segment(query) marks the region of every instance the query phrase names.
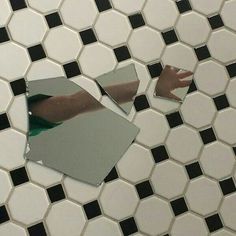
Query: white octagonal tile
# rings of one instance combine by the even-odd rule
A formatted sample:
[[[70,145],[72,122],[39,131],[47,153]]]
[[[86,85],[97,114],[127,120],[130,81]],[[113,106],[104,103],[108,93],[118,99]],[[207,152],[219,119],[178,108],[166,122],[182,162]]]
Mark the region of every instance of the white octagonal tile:
[[[208,230],[206,224],[204,220],[198,216],[194,215],[191,213],[187,213],[182,215],[181,215],[175,219],[174,223],[171,230],[171,235],[174,236],[188,236],[192,235],[203,236],[208,236]]]
[[[52,28],[45,39],[44,44],[47,51],[48,56],[62,63],[64,63],[71,60],[75,60],[77,57],[79,53],[82,48],[82,44],[78,35],[76,32],[71,30],[66,27],[62,26],[63,27],[57,27],[53,29]]]
[[[133,122],[136,126],[140,128],[140,131],[136,137],[136,140],[141,143],[150,147],[151,147],[158,144],[163,143],[167,135],[169,128],[169,126],[165,117],[163,114],[156,112],[151,109],[147,109],[147,110],[139,112],[136,115]]]
[[[135,13],[142,10],[142,8],[145,2],[145,0],[128,0],[130,1],[124,0],[112,0],[112,1],[114,8],[119,10],[127,14],[128,15],[132,15],[130,14]]]
[[[98,42],[86,46],[82,51],[79,58],[79,62],[82,69],[83,73],[93,78],[95,78],[101,75],[111,71],[113,70],[117,62],[112,49],[109,48]]]
[[[210,176],[218,180],[219,180],[228,176],[232,173],[235,162],[235,159],[234,154],[232,150],[229,146],[224,144],[220,142],[215,142],[208,145],[204,146],[203,150],[200,156],[200,162],[205,173]]]
[[[169,28],[174,26],[177,19],[179,13],[175,5],[174,1],[168,0],[148,0],[143,10],[145,16],[147,20],[147,23],[159,30],[162,31],[165,29]]]
[[[225,1],[220,13],[220,14],[225,26],[229,27],[234,30],[236,31],[236,20],[235,16],[236,8],[236,0],[228,0],[230,1]]]
[[[39,220],[43,219],[47,209],[49,205],[49,201],[46,195],[46,191],[42,188],[39,187],[34,184],[30,183],[26,183],[15,188],[11,195],[9,199],[8,205],[11,213],[12,218],[25,224],[30,224]]]
[[[229,61],[235,60],[236,44],[236,34],[235,34],[230,31],[226,29],[221,29],[213,32],[212,33],[207,44],[208,48],[210,52],[211,56],[220,61],[224,63],[231,62]]]
[[[86,227],[85,231],[83,235],[86,236],[93,236],[97,235],[106,236],[122,236],[121,232],[117,223],[109,219],[104,217],[100,217],[90,221],[89,222]]]
[[[12,186],[11,181],[10,182],[9,176],[6,171],[0,169],[0,180],[1,184],[0,199],[0,204],[4,204],[11,190]]]
[[[120,176],[133,183],[135,183],[144,179],[148,178],[151,172],[153,165],[154,165],[154,161],[149,150],[135,143],[133,143],[128,149],[122,157],[117,163],[117,166]]]
[[[63,200],[53,205],[49,211],[45,221],[46,221],[47,226],[51,235],[62,236],[68,235],[72,236],[76,236],[81,235],[82,230],[85,225],[86,221],[85,217],[83,213],[82,207],[72,202],[67,200]]]
[[[90,202],[93,200],[97,199],[97,198],[101,191],[103,184],[103,182],[100,186],[96,187],[76,180],[68,176],[65,176],[64,181],[63,179],[64,186],[66,190],[68,197],[82,204],[87,204],[85,203]]]
[[[206,18],[201,15],[198,13],[194,12],[190,12],[190,13],[183,14],[180,16],[176,25],[176,29],[179,35],[180,39],[184,42],[189,44],[192,46],[196,46],[199,44],[205,43],[209,34],[211,29],[210,28],[209,23]]]
[[[88,27],[91,27],[94,22],[95,19],[97,14],[98,14],[98,10],[93,0],[85,0],[87,1],[81,0],[65,0],[62,4],[60,10],[63,19],[67,25],[71,26],[80,31]]]
[[[136,191],[134,186],[123,181],[119,179],[115,181],[107,183],[104,187],[102,192],[99,198],[102,207],[105,214],[115,219],[120,220],[127,217],[132,215],[139,201]]]
[[[132,55],[136,58],[144,62],[147,62],[160,58],[162,52],[165,46],[161,35],[159,32],[152,29],[146,26],[138,28],[134,31],[132,31],[131,35],[128,41],[128,45],[130,48]]]
[[[236,78],[234,79],[232,79],[230,80],[225,93],[226,93],[227,98],[229,102],[232,107],[236,108],[236,95],[235,97],[236,91]]]
[[[211,234],[211,236],[235,236],[235,233],[233,233],[225,229],[221,229],[223,230],[219,230],[216,232]]]
[[[60,6],[58,5],[63,1],[61,0],[49,0],[51,1],[45,0],[39,0],[41,1],[35,0],[28,0],[29,6],[35,9],[44,13],[46,13],[51,11],[58,10],[56,9]]]
[[[8,223],[1,224],[0,227],[0,235],[5,236],[5,235],[8,236],[26,236],[28,235],[25,230],[25,229],[20,226],[16,224],[11,222],[6,222]]]
[[[184,121],[189,124],[195,127],[196,128],[201,128],[205,126],[210,125],[215,115],[216,111],[216,107],[211,98],[199,92],[195,92],[186,96],[186,97],[183,103],[180,108]]]
[[[212,213],[216,211],[220,203],[221,197],[222,199],[222,194],[216,181],[214,181],[206,177],[202,176],[202,177],[192,180],[189,184],[187,188],[186,195],[185,194],[190,209],[200,214],[205,216],[206,215]]]
[[[219,11],[222,5],[222,4],[225,0],[194,0],[190,0],[190,2],[194,10],[198,11],[206,15],[211,15],[209,14],[215,13]]]
[[[220,213],[222,217],[225,224],[225,225],[234,230],[236,230],[236,193],[230,195],[225,197],[223,201],[220,209]]]
[[[99,39],[107,44],[111,46],[113,46],[124,43],[126,42],[128,37],[131,32],[131,27],[127,17],[116,11],[112,10],[100,14],[94,26],[95,29]]]
[[[35,11],[26,8],[20,11],[15,11],[13,16],[10,21],[8,25],[12,37],[15,41],[19,42],[28,47],[32,46],[41,42],[47,30],[47,25],[43,16]]]
[[[139,205],[135,214],[135,221],[138,223],[140,230],[144,232],[149,235],[154,236],[159,235],[163,233],[168,230],[169,227],[173,217],[173,214],[168,203],[154,196],[150,197],[143,200],[142,200]]]
[[[2,113],[6,111],[10,103],[13,96],[13,94],[11,88],[8,83],[0,79],[0,113]]]
[[[154,187],[155,192],[160,195],[169,199],[176,197],[179,195],[183,194],[185,188],[187,183],[188,183],[188,178],[185,172],[185,168],[180,165],[170,160],[169,160],[157,164],[154,169],[150,178]]]
[[[7,0],[3,0],[1,1],[0,16],[0,26],[5,26],[7,22],[8,21],[11,14],[12,13],[9,1]]]
[[[225,67],[218,63],[212,60],[208,60],[198,64],[198,65],[194,74],[195,81],[196,85],[200,91],[207,93],[209,95],[214,96],[220,93],[222,93],[225,89],[229,80],[228,77]]]
[[[186,163],[192,161],[197,158],[198,158],[199,153],[202,146],[202,142],[199,135],[197,131],[185,125],[181,125],[181,126],[175,128],[171,130],[168,137],[167,138],[166,144],[172,158],[177,160],[183,163]]]
[[[218,138],[228,143],[228,144],[235,145],[236,143],[236,129],[231,127],[235,127],[236,114],[236,110],[232,108],[227,108],[222,111],[218,112],[214,123],[214,127]]]

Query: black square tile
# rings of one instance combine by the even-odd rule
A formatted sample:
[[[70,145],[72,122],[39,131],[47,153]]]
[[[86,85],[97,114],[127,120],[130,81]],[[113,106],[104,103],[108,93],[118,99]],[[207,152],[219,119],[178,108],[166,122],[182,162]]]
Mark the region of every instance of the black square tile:
[[[140,27],[146,24],[145,23],[145,22],[141,13],[138,13],[128,16],[130,22],[133,29]]]
[[[58,201],[65,198],[65,194],[61,184],[57,184],[57,185],[51,187],[47,189],[48,196],[49,196],[51,203]]]
[[[13,11],[19,10],[20,9],[28,7],[27,6],[25,0],[10,0],[10,3]]]
[[[106,183],[113,180],[117,179],[119,177],[116,170],[116,169],[115,165],[109,173],[104,180],[105,184]]]
[[[196,85],[194,81],[194,79],[192,79],[192,81],[187,92],[187,94],[189,94],[195,91],[197,91],[197,89]]]
[[[0,43],[2,43],[10,40],[6,29],[7,28],[3,27],[1,28],[0,29]]]
[[[81,38],[84,45],[86,45],[97,41],[96,37],[92,28],[88,29],[87,29],[83,31],[79,32]]]
[[[67,78],[69,78],[80,75],[81,74],[79,66],[77,62],[75,61],[68,63],[64,65],[63,66],[64,70],[66,74]]]
[[[210,128],[203,130],[199,132],[201,137],[204,144],[207,144],[216,140],[216,137],[212,128],[210,126]]]
[[[164,145],[160,145],[160,146],[153,148],[151,150],[152,155],[154,159],[155,163],[158,163],[164,160],[169,159],[169,158],[168,154]]]
[[[203,174],[201,168],[199,164],[199,162],[194,162],[196,163],[192,163],[185,166],[186,169],[188,174],[189,178],[192,179],[199,176]]]
[[[142,110],[150,108],[150,106],[147,99],[145,95],[140,95],[136,97],[135,96],[134,105],[137,112]]]
[[[176,0],[176,2],[178,9],[180,13],[180,14],[190,10],[192,10],[191,6],[188,0]]]
[[[211,57],[210,53],[207,46],[205,45],[203,46],[202,46],[198,48],[194,48],[195,52],[196,55],[199,61],[203,60],[207,58]]]
[[[0,206],[0,224],[10,220],[8,213],[6,209],[5,205],[1,205],[3,206]]]
[[[162,65],[160,62],[158,63],[147,65],[147,67],[149,71],[151,78],[159,77],[163,69]]]
[[[99,204],[97,200],[90,202],[84,205],[83,206],[84,209],[87,217],[88,219],[88,220],[97,216],[101,215],[101,210]]]
[[[49,14],[45,16],[47,23],[50,29],[51,28],[58,26],[63,24],[62,23],[60,16],[58,12],[54,12],[54,13]]]
[[[141,183],[135,185],[137,191],[140,199],[142,199],[151,195],[153,195],[153,191],[149,181],[147,181],[149,180],[145,181]]]
[[[29,54],[32,61],[32,62],[35,61],[39,60],[43,58],[46,58],[46,55],[44,50],[41,44],[37,45],[36,45],[29,48],[28,49]]]
[[[2,113],[4,114],[0,114],[0,130],[6,129],[10,127],[10,123],[8,117],[6,113]]]
[[[17,169],[10,171],[11,178],[14,185],[15,186],[16,186],[29,181],[29,179],[26,171],[24,166],[22,167],[21,167]]]
[[[22,79],[24,78],[20,79],[10,82],[10,84],[12,91],[14,95],[15,96],[25,93],[26,93],[26,83],[24,79]]]
[[[135,221],[133,217],[131,217],[127,219],[120,222],[119,223],[120,225],[124,236],[127,236],[132,234],[139,231],[138,230],[138,229]]]
[[[166,116],[167,120],[169,124],[170,128],[174,128],[175,127],[183,124],[183,121],[181,117],[179,112],[178,111],[170,114],[168,114]]]
[[[214,98],[213,99],[213,100],[218,111],[223,109],[229,107],[230,105],[227,98],[225,94],[218,96]]]
[[[223,194],[226,195],[231,193],[236,192],[236,189],[235,184],[232,178],[230,178],[220,181],[219,182],[221,189]]]
[[[127,47],[128,46],[123,46],[113,49],[118,62],[120,62],[128,59],[132,57],[131,56]]]
[[[109,9],[113,7],[111,5],[109,1],[110,0],[95,0],[95,2],[97,6],[99,12],[101,12]]]
[[[43,222],[39,222],[41,223],[37,223],[36,225],[31,226],[27,228],[28,231],[30,236],[47,236],[45,228]]]
[[[173,201],[171,201],[171,205],[174,213],[176,217],[177,216],[187,211],[188,211],[188,209],[185,201],[183,197],[178,199],[177,199]]]
[[[177,42],[178,40],[177,36],[174,29],[170,30],[166,32],[162,32],[162,36],[164,40],[166,45],[167,45]]]
[[[211,27],[213,30],[221,27],[225,25],[224,24],[220,15],[218,14],[216,15],[208,18],[208,22],[209,21]]]
[[[205,219],[207,226],[208,226],[209,232],[213,232],[221,228],[223,228],[223,225],[220,218],[218,214],[216,214],[211,216],[210,216],[206,218]]]
[[[226,66],[227,71],[230,77],[231,78],[236,76],[236,62],[231,64],[230,64]]]

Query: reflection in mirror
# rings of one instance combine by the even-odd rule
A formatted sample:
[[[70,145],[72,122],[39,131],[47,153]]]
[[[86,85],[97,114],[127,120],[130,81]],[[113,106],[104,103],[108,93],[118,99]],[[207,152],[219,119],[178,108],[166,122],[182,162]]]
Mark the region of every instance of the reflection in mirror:
[[[96,78],[96,81],[102,88],[109,97],[110,98],[127,114],[129,113],[132,107],[133,103],[133,99],[137,92],[140,81],[139,81],[134,63],[129,65],[110,72],[106,73]]]
[[[28,83],[28,94],[27,98],[29,113],[29,131],[28,140],[30,149],[26,154],[26,159],[41,163],[46,166],[62,172],[69,176],[92,185],[96,186],[100,185],[131,144],[139,132],[139,128],[124,118],[104,106],[91,95],[76,84],[64,77],[30,81]]]
[[[160,76],[157,81],[153,97],[158,97],[170,100],[181,103],[183,103],[183,101],[186,96],[190,86],[192,82],[192,77],[193,73],[182,69],[167,65],[163,70]]]

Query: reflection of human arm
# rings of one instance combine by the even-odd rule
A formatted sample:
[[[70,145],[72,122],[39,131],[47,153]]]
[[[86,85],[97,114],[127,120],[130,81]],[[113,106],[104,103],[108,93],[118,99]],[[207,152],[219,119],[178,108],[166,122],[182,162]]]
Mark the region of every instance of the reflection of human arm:
[[[82,90],[74,94],[67,96],[55,96],[33,103],[29,106],[29,110],[33,113],[32,114],[43,118],[51,122],[59,122],[70,119],[79,114],[82,113],[104,108],[104,106],[85,90]],[[136,93],[136,89],[138,85],[139,81],[137,82],[133,82],[117,85],[105,87],[105,89],[108,93],[112,94],[113,98],[116,99],[120,103],[130,101]]]

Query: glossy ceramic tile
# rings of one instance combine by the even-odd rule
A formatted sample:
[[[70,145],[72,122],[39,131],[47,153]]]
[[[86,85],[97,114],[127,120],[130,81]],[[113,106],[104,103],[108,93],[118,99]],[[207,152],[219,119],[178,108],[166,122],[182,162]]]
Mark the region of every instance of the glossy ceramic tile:
[[[49,0],[1,0],[0,5],[0,202],[0,235],[7,236],[129,236],[236,236],[236,231],[236,94],[236,23],[235,18],[236,0]],[[66,77],[86,90],[105,106],[140,127],[140,133],[125,154],[109,173],[101,186],[93,187],[40,164],[24,159],[27,141],[26,106],[24,102],[25,81],[61,77]],[[120,112],[111,100],[102,94],[94,80],[98,76],[127,65],[134,63],[140,82],[137,97],[128,116]],[[162,70],[166,64],[194,72],[193,81],[182,104],[168,100],[153,97],[154,89]]]

